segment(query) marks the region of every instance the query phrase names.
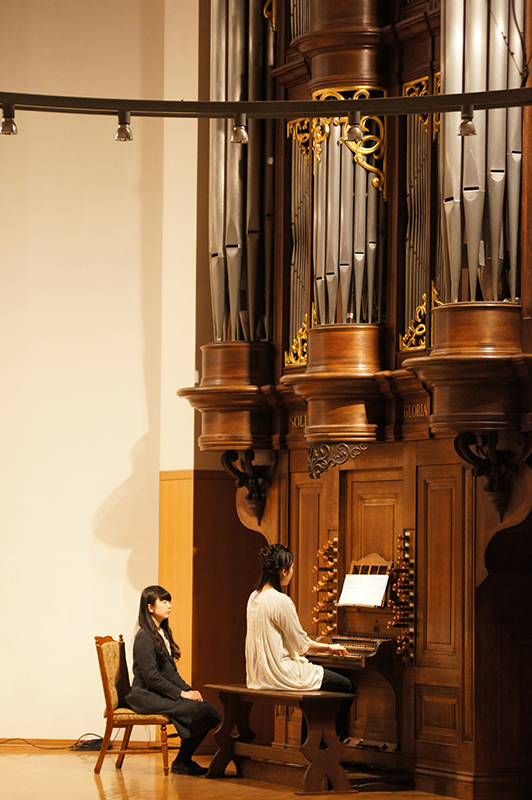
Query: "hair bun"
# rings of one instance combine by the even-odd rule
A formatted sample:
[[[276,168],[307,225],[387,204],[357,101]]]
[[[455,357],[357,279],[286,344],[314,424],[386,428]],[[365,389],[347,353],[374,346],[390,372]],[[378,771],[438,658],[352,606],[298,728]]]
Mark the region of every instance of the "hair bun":
[[[288,558],[291,562],[291,555],[289,550],[283,544],[273,544],[260,551],[259,555],[263,571],[269,573],[276,573],[285,568]]]

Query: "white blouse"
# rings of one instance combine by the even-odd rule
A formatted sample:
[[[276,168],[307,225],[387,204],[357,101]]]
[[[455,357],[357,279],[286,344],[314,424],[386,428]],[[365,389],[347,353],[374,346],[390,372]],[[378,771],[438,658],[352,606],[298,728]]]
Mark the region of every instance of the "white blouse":
[[[170,643],[162,629],[159,626],[158,631],[162,638],[164,642],[170,656],[172,656],[172,652]]]
[[[268,589],[261,592],[253,592],[248,601],[247,610],[246,661],[246,684],[251,689],[306,691],[320,689],[323,678],[323,667],[310,663],[304,656],[312,641],[302,628],[293,602],[288,596],[274,589]]]

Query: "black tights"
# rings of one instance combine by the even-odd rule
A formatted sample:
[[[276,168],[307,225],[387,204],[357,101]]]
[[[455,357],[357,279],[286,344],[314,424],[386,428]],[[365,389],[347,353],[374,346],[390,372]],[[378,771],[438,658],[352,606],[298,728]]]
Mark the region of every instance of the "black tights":
[[[181,745],[175,760],[176,763],[181,764],[185,764],[189,763],[195,751],[207,734],[207,731],[187,738],[181,739]]]
[[[320,690],[343,693],[353,693],[353,687],[350,680],[346,676],[328,669],[324,668],[324,672]],[[340,706],[336,720],[336,732],[341,741],[345,741],[349,736],[349,716],[351,701],[348,701]],[[303,744],[307,737],[307,724],[303,714],[301,730],[301,743]]]

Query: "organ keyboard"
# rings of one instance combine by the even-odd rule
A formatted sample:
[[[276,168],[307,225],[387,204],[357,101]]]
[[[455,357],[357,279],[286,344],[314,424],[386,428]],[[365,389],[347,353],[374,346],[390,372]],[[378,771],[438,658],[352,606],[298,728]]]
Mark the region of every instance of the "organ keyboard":
[[[348,652],[347,656],[332,654],[314,654],[309,656],[310,660],[322,664],[329,664],[337,667],[344,666],[350,669],[362,669],[373,666],[382,668],[388,666],[391,657],[395,649],[396,637],[388,634],[352,633],[319,638],[321,642],[330,640],[335,644],[341,644]]]

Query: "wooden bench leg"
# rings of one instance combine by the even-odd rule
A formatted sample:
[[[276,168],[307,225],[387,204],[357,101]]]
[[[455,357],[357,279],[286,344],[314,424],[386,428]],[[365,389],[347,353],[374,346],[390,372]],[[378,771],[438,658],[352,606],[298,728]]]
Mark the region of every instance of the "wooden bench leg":
[[[324,791],[324,781],[328,779],[334,791],[343,793],[355,791],[350,785],[345,771],[339,762],[345,754],[345,746],[338,738],[335,727],[336,715],[342,701],[333,698],[329,701],[317,705],[303,697],[301,707],[307,722],[308,736],[301,749],[310,763],[305,774],[302,794],[312,794]]]
[[[219,748],[212,759],[206,777],[210,778],[222,777],[228,764],[233,760],[239,775],[241,774],[240,761],[234,752],[234,746],[236,742],[250,742],[256,737],[249,724],[249,717],[253,702],[242,701],[236,694],[219,691],[219,695],[224,711],[222,723],[214,734],[214,738]],[[235,724],[238,732],[236,736],[231,735]]]

